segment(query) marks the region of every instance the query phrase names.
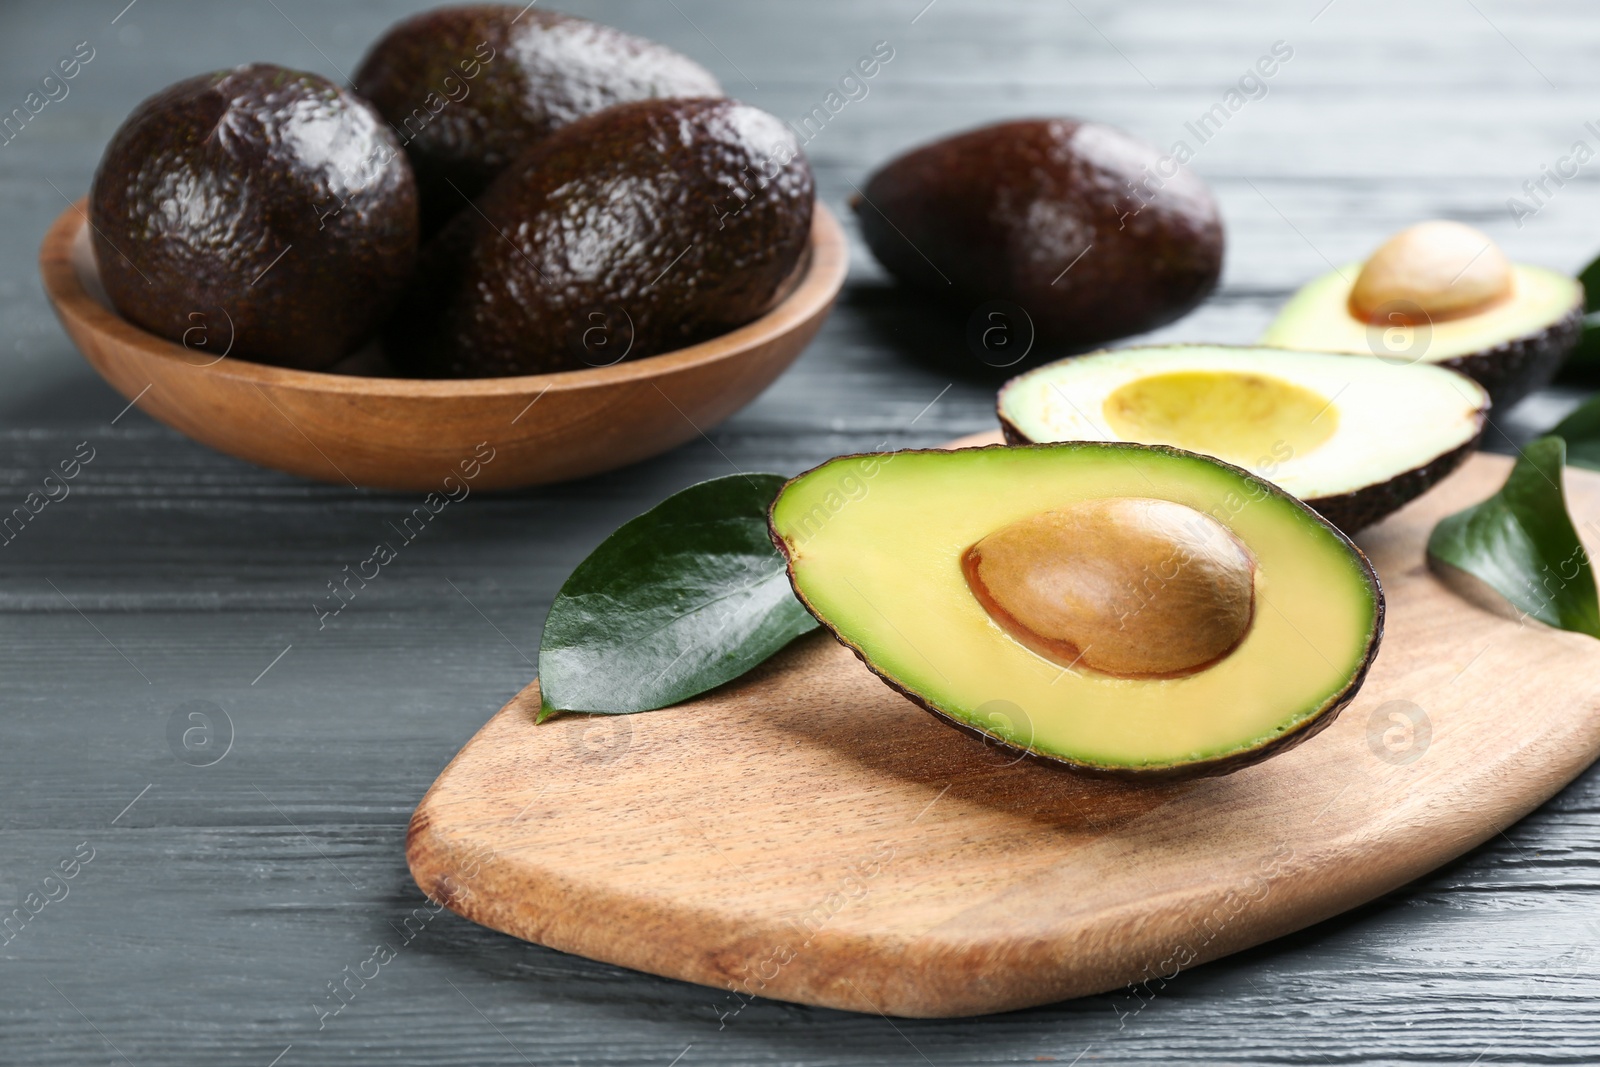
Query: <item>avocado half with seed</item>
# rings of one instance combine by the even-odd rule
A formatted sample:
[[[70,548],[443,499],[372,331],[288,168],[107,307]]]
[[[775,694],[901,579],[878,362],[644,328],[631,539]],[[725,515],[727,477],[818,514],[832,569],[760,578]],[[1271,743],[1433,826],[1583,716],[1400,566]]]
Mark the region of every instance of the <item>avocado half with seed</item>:
[[[1483,386],[1454,371],[1426,364],[1404,365],[1343,355],[1247,347],[1176,345],[1134,347],[1065,359],[1016,377],[1001,389],[996,408],[1009,443],[1103,440],[1171,445],[1212,456],[1251,470],[1308,504],[1348,535],[1390,514],[1443,479],[1465,460],[1479,440],[1491,402]]]
[[[1385,602],[1368,560],[1345,536],[1295,498],[1242,469],[1178,449],[1133,443],[1078,443],[866,454],[836,458],[787,482],[770,508],[769,523],[798,599],[884,682],[947,723],[997,745],[1087,772],[1141,779],[1227,774],[1301,742],[1327,726],[1359,690],[1381,642]]]
[[[1577,279],[1539,267],[1511,263],[1487,235],[1460,223],[1436,220],[1417,224],[1389,238],[1366,262],[1348,265],[1305,285],[1287,303],[1259,342],[1268,346],[1371,355],[1396,363],[1431,363],[1459,370],[1486,386],[1496,406],[1506,410],[1529,393],[1549,383],[1579,340],[1583,327],[1584,289]]]

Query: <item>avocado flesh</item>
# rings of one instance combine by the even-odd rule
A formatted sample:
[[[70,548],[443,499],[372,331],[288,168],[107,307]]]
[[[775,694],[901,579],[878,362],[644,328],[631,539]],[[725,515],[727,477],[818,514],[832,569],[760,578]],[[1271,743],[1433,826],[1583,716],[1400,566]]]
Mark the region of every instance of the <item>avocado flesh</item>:
[[[1232,346],[1177,345],[1126,348],[1058,361],[1017,377],[1001,390],[997,409],[1008,439],[1015,443],[1079,440],[1122,440],[1169,445],[1213,456],[1245,468],[1308,503],[1348,535],[1381,518],[1440,481],[1468,456],[1481,433],[1490,400],[1482,386],[1451,370],[1426,364],[1404,365],[1334,354]]]
[[[1511,295],[1477,312],[1437,321],[1420,328],[1375,326],[1350,311],[1350,293],[1363,265],[1356,262],[1310,282],[1290,298],[1261,339],[1260,345],[1305,350],[1379,356],[1388,362],[1437,364],[1460,370],[1486,386],[1495,404],[1503,410],[1550,381],[1577,341],[1581,331],[1584,294],[1582,285],[1574,278],[1539,267],[1513,263]]]
[[[1293,498],[1236,468],[1172,448],[1112,443],[1074,443],[840,457],[789,481],[771,508],[773,538],[788,559],[791,583],[810,611],[889,685],[953,725],[1041,758],[1100,773],[1194,775],[1227,773],[1313,734],[1353,697],[1375,652],[1382,632],[1382,595],[1368,562],[1348,540]],[[1124,678],[1061,666],[1024,646],[991,617],[971,591],[961,567],[967,549],[1000,528],[1054,509],[1117,496],[1173,501],[1215,518],[1247,547],[1257,563],[1257,611],[1242,641],[1217,663],[1181,678]]]

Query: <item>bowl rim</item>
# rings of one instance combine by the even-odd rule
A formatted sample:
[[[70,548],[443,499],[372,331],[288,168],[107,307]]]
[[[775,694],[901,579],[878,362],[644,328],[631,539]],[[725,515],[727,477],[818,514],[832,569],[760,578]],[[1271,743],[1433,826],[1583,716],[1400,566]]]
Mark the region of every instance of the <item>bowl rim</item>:
[[[800,326],[832,304],[848,272],[847,238],[837,218],[819,198],[814,204],[803,272],[789,294],[756,320],[695,345],[604,367],[530,375],[479,378],[437,379],[368,376],[293,369],[239,359],[226,359],[201,367],[190,361],[186,347],[139,327],[101,303],[84,285],[74,261],[73,246],[89,221],[86,195],[66,208],[53,222],[40,245],[39,268],[45,293],[58,314],[116,346],[135,348],[150,358],[168,360],[242,383],[330,394],[418,399],[522,396],[550,391],[573,391],[645,381],[735,358]]]

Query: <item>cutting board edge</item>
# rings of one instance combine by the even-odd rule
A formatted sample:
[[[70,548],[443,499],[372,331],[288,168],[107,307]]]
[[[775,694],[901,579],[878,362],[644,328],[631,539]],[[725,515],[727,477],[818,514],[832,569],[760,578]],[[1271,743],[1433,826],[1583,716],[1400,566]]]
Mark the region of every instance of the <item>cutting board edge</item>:
[[[1234,884],[1226,879],[1162,897],[1133,900],[1084,925],[1059,928],[1049,939],[1019,935],[1008,942],[958,943],[931,940],[927,934],[895,941],[825,930],[794,959],[850,959],[862,969],[846,975],[836,967],[781,966],[771,980],[745,978],[742,989],[734,963],[773,959],[789,933],[787,920],[746,918],[739,937],[728,939],[728,917],[657,898],[583,885],[533,865],[519,865],[485,877],[481,869],[494,846],[463,831],[446,832],[433,811],[452,787],[450,768],[504,725],[500,720],[538,708],[538,681],[525,687],[478,731],[427,791],[407,827],[407,860],[413,879],[427,896],[469,921],[548,948],[721,991],[834,1009],[911,1018],[961,1018],[1001,1013],[1144,985],[1158,987],[1177,977],[1151,970],[1189,935],[1176,924],[1216,913]],[[1474,809],[1454,808],[1433,816],[1441,830],[1459,829],[1463,816],[1498,808],[1485,824],[1463,833],[1433,835],[1437,846],[1392,866],[1370,865],[1335,897],[1313,887],[1339,859],[1325,856],[1288,874],[1271,895],[1281,902],[1243,924],[1229,924],[1178,969],[1187,970],[1315,925],[1397,890],[1490,840],[1549,800],[1600,758],[1599,724],[1582,745],[1568,737],[1543,739],[1484,769],[1484,775],[1545,773],[1540,788],[1497,806],[1504,795],[1461,788],[1458,793],[1486,797]],[[966,965],[939,973],[981,974],[985,964],[1000,958],[1030,977],[1023,988],[975,989],[972,984],[921,985],[902,976],[927,960],[907,960],[910,950],[933,956],[963,955]],[[584,909],[606,914],[649,915],[646,926],[671,930],[675,940],[704,946],[697,955],[653,953],[650,938],[615,941],[603,936],[607,927],[582,920]],[[1105,939],[1098,953],[1084,952],[1083,934],[1108,928],[1138,932]],[[539,901],[550,917],[541,921],[497,902]],[[1395,820],[1385,826],[1385,833],[1412,840],[1418,826]],[[1331,843],[1334,853],[1371,854],[1370,840],[1362,848]],[[1152,912],[1171,920],[1155,929],[1148,925]],[[1074,958],[1093,957],[1093,967],[1074,967]],[[1018,955],[1038,957],[1016,968]]]

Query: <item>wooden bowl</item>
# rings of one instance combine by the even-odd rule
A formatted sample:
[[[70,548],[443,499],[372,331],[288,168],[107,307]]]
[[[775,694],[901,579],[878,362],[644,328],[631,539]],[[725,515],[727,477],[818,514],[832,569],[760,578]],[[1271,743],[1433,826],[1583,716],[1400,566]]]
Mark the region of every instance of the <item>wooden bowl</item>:
[[[41,246],[40,267],[45,290],[69,336],[104,380],[154,418],[202,443],[242,459],[312,479],[391,489],[430,490],[477,462],[473,488],[503,488],[548,483],[590,475],[642,460],[696,438],[750,402],[785,370],[817,332],[835,300],[847,271],[848,247],[839,223],[821,203],[816,206],[808,255],[790,291],[765,316],[745,326],[693,347],[611,366],[540,375],[462,380],[424,380],[350,373],[364,366],[381,365],[381,355],[371,351],[347,360],[332,372],[308,372],[219,357],[230,330],[225,321],[197,319],[196,344],[186,346],[149,333],[117,315],[103,292],[88,235],[84,200],[57,218]]]

